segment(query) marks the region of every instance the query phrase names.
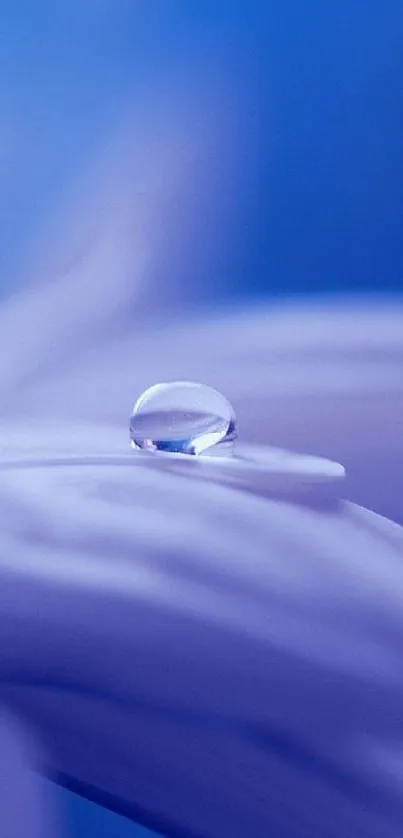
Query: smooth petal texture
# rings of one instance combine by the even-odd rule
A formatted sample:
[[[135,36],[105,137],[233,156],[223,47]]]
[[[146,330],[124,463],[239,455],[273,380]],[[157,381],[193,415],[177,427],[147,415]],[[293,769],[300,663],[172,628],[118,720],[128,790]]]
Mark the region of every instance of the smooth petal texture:
[[[39,753],[38,746],[32,731],[27,729],[20,719],[0,707],[0,824],[1,834],[10,838],[60,838],[64,833],[57,818],[55,801],[49,788],[45,786],[34,771],[43,760],[43,754]]]
[[[331,303],[267,305],[248,312],[211,317],[173,327],[122,329],[119,338],[99,337],[95,345],[74,362],[74,348],[70,361],[45,375],[35,377],[31,385],[28,377],[24,389],[13,392],[12,410],[16,416],[59,420],[86,421],[89,435],[97,433],[97,423],[115,425],[116,443],[123,447],[128,437],[127,427],[133,400],[147,387],[158,381],[188,378],[215,386],[231,401],[238,415],[240,439],[279,446],[332,458],[346,466],[348,474],[347,497],[403,523],[403,374],[403,306],[398,302],[340,301]],[[12,409],[6,399],[4,413]]]
[[[1,649],[2,696],[40,729],[51,757],[48,765],[65,783],[171,836],[246,836],[399,836],[402,814],[399,749],[403,718],[401,665],[403,578],[403,534],[399,527],[347,503],[326,512],[258,498],[189,477],[169,475],[150,468],[134,454],[127,465],[94,465],[96,452],[113,445],[114,429],[99,431],[99,442],[87,440],[88,465],[52,466],[52,456],[85,445],[85,433],[58,426],[56,441],[47,440],[48,464],[3,468],[0,477],[2,530],[1,585],[1,629],[12,640]]]

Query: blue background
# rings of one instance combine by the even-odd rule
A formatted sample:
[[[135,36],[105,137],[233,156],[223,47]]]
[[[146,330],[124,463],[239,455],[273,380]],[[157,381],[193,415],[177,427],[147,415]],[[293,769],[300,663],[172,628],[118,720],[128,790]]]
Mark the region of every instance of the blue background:
[[[223,255],[205,292],[211,296],[304,293],[340,290],[398,289],[402,287],[403,8],[400,0],[330,0],[267,0],[263,2],[155,0],[145,3],[128,0],[72,0],[67,4],[17,2],[3,6],[0,31],[0,90],[3,115],[0,136],[0,282],[4,285],[20,272],[26,250],[62,199],[70,182],[85,171],[106,128],[118,118],[124,102],[145,90],[150,94],[163,77],[184,78],[213,65],[239,82],[239,97],[243,111],[245,151],[241,163],[245,171],[242,190],[234,198],[245,210],[233,218],[233,248]],[[243,141],[241,125],[233,144]],[[201,280],[196,270],[194,286]]]
[[[245,210],[231,219],[233,244],[212,268],[215,280],[202,291],[212,302],[275,295],[324,293],[338,291],[403,291],[402,228],[403,196],[403,8],[401,0],[269,0],[254,2],[194,0],[139,3],[126,0],[73,0],[67,3],[35,2],[2,3],[0,35],[0,99],[2,111],[0,134],[0,289],[4,294],[24,269],[24,255],[59,204],[70,183],[86,171],[105,129],[119,117],[123,104],[168,74],[173,78],[213,64],[238,79],[244,123],[233,144],[244,142],[242,158],[246,176],[235,199]],[[126,838],[151,834],[67,792],[60,791],[69,835]],[[195,288],[199,281],[203,265],[193,278]]]

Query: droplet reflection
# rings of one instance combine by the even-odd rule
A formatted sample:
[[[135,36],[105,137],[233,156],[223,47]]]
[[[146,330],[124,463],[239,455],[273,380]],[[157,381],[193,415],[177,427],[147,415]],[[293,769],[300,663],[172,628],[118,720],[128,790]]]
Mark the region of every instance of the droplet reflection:
[[[144,392],[135,403],[130,422],[131,447],[138,449],[195,455],[205,454],[224,456],[232,453],[233,443],[236,438],[236,418],[232,407],[226,398],[213,388],[199,383],[187,381],[158,383]]]

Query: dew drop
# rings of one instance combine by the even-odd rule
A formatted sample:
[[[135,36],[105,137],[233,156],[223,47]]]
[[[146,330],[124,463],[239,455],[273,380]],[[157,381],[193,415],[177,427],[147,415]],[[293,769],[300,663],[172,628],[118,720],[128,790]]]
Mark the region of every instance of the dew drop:
[[[160,451],[193,455],[203,454],[225,456],[232,453],[233,445],[237,435],[235,413],[229,401],[215,389],[199,383],[187,381],[157,383],[146,390],[135,403],[130,422],[130,436],[132,448],[153,451]]]

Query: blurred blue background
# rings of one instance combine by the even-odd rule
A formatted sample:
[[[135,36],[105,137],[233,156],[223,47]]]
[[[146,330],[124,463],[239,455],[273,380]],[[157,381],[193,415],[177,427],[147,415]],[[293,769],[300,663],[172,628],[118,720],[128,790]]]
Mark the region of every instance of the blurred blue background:
[[[191,89],[196,77],[213,71],[234,82],[239,113],[228,155],[233,155],[241,174],[222,208],[231,222],[232,246],[195,261],[192,285],[211,297],[363,290],[402,289],[402,256],[403,10],[400,0],[328,0],[266,0],[262,2],[159,0],[138,3],[133,0],[73,0],[68,4],[17,2],[3,5],[0,39],[1,92],[0,165],[0,210],[1,284],[3,288],[22,273],[26,253],[79,176],[85,172],[107,133],[129,101],[152,96],[165,80],[168,96],[174,96],[179,80]]]
[[[0,98],[2,114],[0,126],[0,291],[3,295],[24,279],[28,255],[75,183],[86,173],[112,125],[117,124],[128,103],[144,96],[150,100],[164,82],[168,95],[174,96],[177,83],[193,88],[212,72],[230,80],[234,125],[227,153],[235,173],[219,203],[228,221],[230,247],[198,248],[189,280],[190,298],[215,304],[276,295],[371,291],[402,291],[403,129],[403,7],[400,0],[272,0],[240,2],[233,0],[147,0],[72,0],[68,3],[18,1],[2,4],[0,36]],[[112,836],[122,838],[151,834],[67,792],[61,792],[69,836]],[[194,196],[209,213],[203,194]]]

